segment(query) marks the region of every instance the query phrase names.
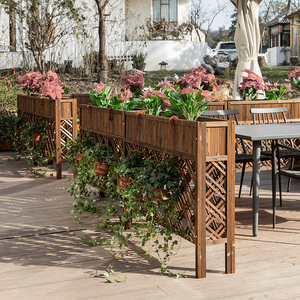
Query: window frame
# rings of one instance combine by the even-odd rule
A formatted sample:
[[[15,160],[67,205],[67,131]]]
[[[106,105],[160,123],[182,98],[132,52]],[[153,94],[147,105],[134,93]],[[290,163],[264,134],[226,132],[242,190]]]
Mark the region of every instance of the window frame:
[[[169,23],[173,25],[177,25],[178,23],[178,1],[180,0],[152,0],[153,17],[153,21],[156,22],[161,22],[162,20],[162,7],[164,6],[168,6],[168,18],[167,23]],[[175,1],[176,3],[176,21],[170,21],[170,3],[171,1]],[[154,3],[155,1],[159,2],[159,8],[160,6],[159,14],[160,20],[154,20]],[[164,2],[166,3],[163,3]]]

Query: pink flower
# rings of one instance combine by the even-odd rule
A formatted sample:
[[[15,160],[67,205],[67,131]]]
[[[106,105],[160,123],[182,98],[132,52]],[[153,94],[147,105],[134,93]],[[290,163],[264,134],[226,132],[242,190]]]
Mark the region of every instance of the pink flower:
[[[201,66],[196,69],[194,69],[189,73],[184,75],[184,76],[181,81],[183,82],[181,83],[186,83],[190,86],[197,89],[200,89],[201,84],[206,84],[210,86],[214,86],[217,90],[219,90],[219,86],[216,84],[215,80],[215,76],[212,74],[206,74],[207,70]]]
[[[62,94],[64,91],[61,86],[62,85],[57,84],[57,82],[55,81],[53,82],[49,81],[51,82],[46,82],[41,86],[39,94],[41,95],[39,96],[47,96],[53,99],[54,100],[58,99],[59,101],[62,97]]]
[[[212,94],[213,93],[207,90],[205,90],[201,92],[201,95],[206,98],[210,100],[212,99],[212,95],[211,97]]]
[[[182,89],[181,94],[190,94],[194,93],[194,91],[192,87],[190,87]]]
[[[129,90],[124,90],[126,91],[121,93],[121,97],[118,98],[118,100],[122,101],[126,100],[124,101],[128,100],[133,97],[133,96],[130,90],[128,89]]]
[[[291,91],[291,85],[290,84],[286,84],[287,89],[290,91]]]
[[[288,74],[288,79],[295,78],[299,78],[300,76],[300,68],[298,68],[294,70]]]
[[[117,90],[117,88],[115,88],[115,93],[114,91],[113,97],[115,97],[119,95],[120,93],[121,95],[122,89]]]
[[[104,91],[107,87],[108,86],[101,82],[99,83],[94,83],[94,85],[92,87],[92,92],[100,93],[100,92]]]
[[[161,97],[159,98],[164,98],[166,97],[165,93],[160,91],[148,89],[149,90],[144,91],[143,93],[144,94],[139,97],[141,99],[145,99],[149,97],[150,95],[155,97],[156,96]]]
[[[121,78],[120,81],[125,83],[125,87],[124,85],[123,89],[126,89],[130,87],[131,86],[136,86],[140,88],[140,90],[142,90],[144,86],[144,78],[142,73],[136,70],[134,75],[129,75]]]
[[[274,84],[274,87],[278,87],[279,85],[278,81],[277,83],[276,81]]]
[[[172,83],[171,85],[170,81],[166,80],[167,81],[162,81],[156,86],[160,88],[167,87],[172,87]]]
[[[166,105],[171,105],[170,100],[163,100],[163,103]]]

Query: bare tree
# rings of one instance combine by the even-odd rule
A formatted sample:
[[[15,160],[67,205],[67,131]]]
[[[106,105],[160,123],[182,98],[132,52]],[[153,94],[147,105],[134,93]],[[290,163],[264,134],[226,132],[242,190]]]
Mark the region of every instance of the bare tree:
[[[191,0],[191,13],[192,19],[200,28],[206,32],[206,34],[207,34],[212,24],[218,15],[225,10],[228,5],[229,1],[223,1],[217,0],[217,7],[213,10],[211,9],[211,5],[210,1],[204,0]]]
[[[4,7],[10,18],[10,34],[14,33],[14,37],[16,37],[15,32],[16,28],[21,28],[24,34],[20,41],[20,46],[21,50],[24,48],[29,50],[32,54],[39,71],[43,73],[45,72],[45,55],[46,51],[57,46],[66,36],[71,36],[79,27],[77,25],[82,19],[79,9],[75,7],[75,0],[58,0],[51,2],[48,0],[23,0],[22,5],[20,5],[16,0],[0,0],[0,2]],[[10,47],[11,51],[16,51],[16,40],[10,37]]]

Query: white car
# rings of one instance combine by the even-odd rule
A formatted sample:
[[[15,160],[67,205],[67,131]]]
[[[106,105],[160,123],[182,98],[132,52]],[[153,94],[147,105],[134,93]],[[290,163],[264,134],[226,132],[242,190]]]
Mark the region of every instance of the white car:
[[[235,44],[233,41],[230,41],[226,42],[219,42],[216,47],[215,50],[215,55],[230,55],[231,59],[231,60],[235,60],[237,57],[237,53],[236,49]]]

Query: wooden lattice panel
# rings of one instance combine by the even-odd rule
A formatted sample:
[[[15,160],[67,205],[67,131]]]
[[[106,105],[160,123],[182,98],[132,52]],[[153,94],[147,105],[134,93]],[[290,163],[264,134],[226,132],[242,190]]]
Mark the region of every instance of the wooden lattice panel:
[[[206,226],[207,234],[211,240],[220,239],[226,237],[226,177],[227,172],[226,168],[226,164],[223,162],[209,162],[206,167]]]

